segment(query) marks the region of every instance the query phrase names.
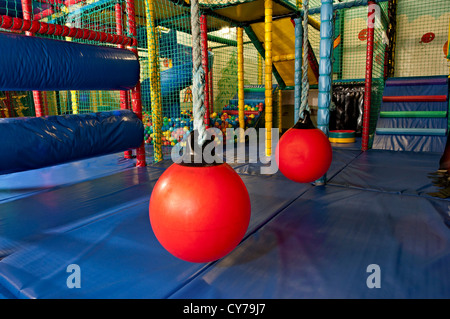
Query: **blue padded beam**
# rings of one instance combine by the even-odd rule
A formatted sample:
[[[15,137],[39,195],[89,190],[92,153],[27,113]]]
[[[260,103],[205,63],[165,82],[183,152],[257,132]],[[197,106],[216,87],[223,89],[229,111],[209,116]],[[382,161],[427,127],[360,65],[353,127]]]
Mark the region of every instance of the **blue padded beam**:
[[[0,146],[0,174],[3,174],[34,169],[91,157],[115,153],[139,147],[143,141],[144,130],[142,121],[130,110],[115,111],[75,115],[54,116],[34,118],[10,118],[0,119],[0,135],[2,139]]]
[[[138,59],[134,53],[128,50],[108,47],[104,47],[35,37],[30,37],[18,34],[12,34],[0,33],[0,50],[1,54],[0,65],[0,90],[9,91],[24,91],[31,90],[48,91],[71,90],[129,90],[135,87],[139,79],[140,68]]]
[[[424,135],[441,136],[445,136],[446,134],[446,129],[424,128],[377,128],[376,131],[377,134],[390,134],[411,135]]]

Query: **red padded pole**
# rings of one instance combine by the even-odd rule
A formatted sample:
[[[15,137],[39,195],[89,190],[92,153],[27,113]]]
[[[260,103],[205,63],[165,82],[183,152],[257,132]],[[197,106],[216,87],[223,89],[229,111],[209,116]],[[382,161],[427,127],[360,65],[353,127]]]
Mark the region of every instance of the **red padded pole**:
[[[127,25],[129,34],[136,39],[137,35],[136,26],[135,15],[135,11],[134,0],[126,0]],[[136,87],[131,90],[131,95],[132,109],[135,114],[142,120],[142,111],[141,90],[141,86],[139,80]],[[145,145],[142,139],[142,144],[136,151],[136,157],[137,161],[136,166],[138,167],[142,167],[146,166]],[[128,48],[138,56],[137,45],[137,40],[134,46]]]
[[[116,27],[116,31],[117,35],[122,36],[123,34],[123,24],[122,7],[120,2],[115,3],[115,13]],[[128,91],[122,90],[120,92],[120,108],[123,109],[129,109],[128,96]],[[124,158],[129,159],[133,158],[132,157],[132,150],[128,150],[124,152]],[[124,46],[120,44],[118,44],[118,48],[124,48]]]
[[[369,136],[370,118],[371,98],[372,80],[373,58],[374,36],[375,14],[375,4],[373,1],[369,1],[368,12],[368,34],[367,38],[366,61],[365,86],[364,105],[363,125],[362,134],[362,151],[367,151],[369,147]]]

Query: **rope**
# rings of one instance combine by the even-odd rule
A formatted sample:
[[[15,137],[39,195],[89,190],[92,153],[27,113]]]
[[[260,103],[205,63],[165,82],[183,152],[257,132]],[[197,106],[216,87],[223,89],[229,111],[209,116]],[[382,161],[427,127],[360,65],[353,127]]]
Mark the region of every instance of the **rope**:
[[[204,94],[205,88],[205,73],[202,66],[201,45],[201,41],[200,22],[199,18],[200,14],[199,9],[198,0],[191,0],[191,14],[192,36],[193,73],[193,86],[192,90],[193,110],[193,128],[198,131],[198,143],[201,147],[205,141],[207,136],[206,131],[206,126],[204,122],[204,117],[206,110],[204,103],[205,98]]]
[[[309,52],[308,41],[308,24],[309,4],[309,0],[302,0],[303,18],[303,52],[302,75],[302,81],[301,104],[299,114],[300,118],[304,120],[304,114],[305,110],[310,112],[310,109],[308,103],[309,86],[308,71],[308,56]]]

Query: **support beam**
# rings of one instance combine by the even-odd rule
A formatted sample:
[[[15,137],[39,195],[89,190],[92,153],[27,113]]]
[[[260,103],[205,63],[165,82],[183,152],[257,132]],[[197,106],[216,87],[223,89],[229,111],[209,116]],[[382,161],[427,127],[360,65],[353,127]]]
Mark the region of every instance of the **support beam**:
[[[244,97],[244,59],[243,36],[243,28],[239,27],[237,29],[237,40],[238,44],[237,48],[238,70],[238,101],[239,127],[245,130],[244,109],[245,104]],[[241,134],[240,141],[243,142],[243,137]]]
[[[159,57],[158,38],[155,21],[155,15],[154,4],[155,0],[145,0],[146,14],[147,43],[148,47],[149,59],[148,68],[149,66],[150,86],[151,108],[151,113],[153,129],[154,162],[159,162],[163,160],[162,147],[162,136],[161,132],[162,122],[161,84],[160,83]]]
[[[126,0],[127,25],[128,32],[135,40],[137,36],[135,16],[135,11],[134,0]],[[142,111],[141,92],[141,88],[140,81],[138,81],[136,86],[131,90],[131,95],[132,109],[139,119],[142,120]],[[143,139],[141,146],[136,149],[136,167],[142,167],[146,166],[146,162],[145,145]],[[137,41],[136,39],[135,46],[130,46],[129,50],[138,55],[137,46]]]
[[[265,118],[266,140],[266,156],[270,157],[272,154],[272,130],[273,122],[272,124],[273,109],[272,104],[273,100],[272,93],[272,71],[273,67],[272,56],[272,20],[273,4],[272,0],[264,0],[265,12],[265,39],[264,43],[265,47]]]
[[[369,1],[368,14],[367,24],[368,28],[367,44],[366,55],[366,66],[365,83],[364,106],[363,120],[362,139],[362,145],[361,147],[362,151],[366,151],[370,148],[369,141],[370,118],[371,106],[372,77],[373,61],[374,37],[375,13],[375,1]]]
[[[117,35],[122,36],[123,34],[123,23],[122,6],[119,0],[115,5],[115,13],[116,31]],[[120,108],[123,109],[129,109],[128,96],[128,91],[124,90],[121,90],[119,94],[120,94]],[[129,159],[133,158],[132,157],[132,150],[128,150],[124,152],[124,158]],[[119,44],[118,48],[124,49],[124,46]]]
[[[319,76],[318,86],[319,84],[317,127],[321,130],[329,137],[329,113],[332,97],[332,62],[333,36],[333,0],[322,0],[321,13],[320,51]],[[315,185],[322,185],[326,183],[326,175],[315,181]]]

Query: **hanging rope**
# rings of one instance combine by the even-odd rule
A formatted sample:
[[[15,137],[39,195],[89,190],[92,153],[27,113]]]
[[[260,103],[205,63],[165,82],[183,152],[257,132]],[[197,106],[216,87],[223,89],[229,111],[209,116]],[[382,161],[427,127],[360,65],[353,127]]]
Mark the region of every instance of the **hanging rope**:
[[[309,52],[308,43],[308,22],[309,4],[309,0],[302,0],[303,18],[303,52],[302,75],[302,86],[301,105],[299,113],[300,118],[304,120],[304,114],[305,110],[310,112],[310,109],[308,103],[309,86],[308,71],[308,56]]]
[[[198,143],[201,147],[205,141],[207,136],[206,131],[206,126],[204,122],[204,117],[206,110],[204,103],[205,97],[204,93],[205,87],[205,73],[202,66],[201,45],[200,18],[198,0],[191,0],[191,15],[192,37],[193,72],[193,85],[192,89],[193,111],[193,128],[198,131]]]

